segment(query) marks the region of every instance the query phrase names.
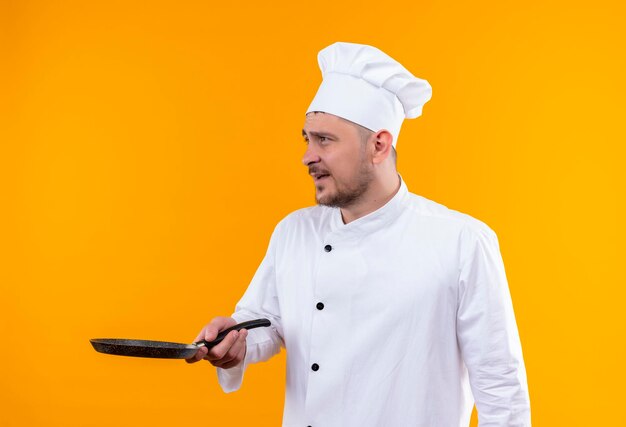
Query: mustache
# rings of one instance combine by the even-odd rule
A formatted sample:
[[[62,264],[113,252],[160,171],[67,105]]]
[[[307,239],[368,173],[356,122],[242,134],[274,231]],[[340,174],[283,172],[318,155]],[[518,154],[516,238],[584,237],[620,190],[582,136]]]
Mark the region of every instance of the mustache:
[[[327,169],[321,168],[317,166],[310,166],[309,169],[309,173],[310,175],[314,174],[319,175],[330,175],[329,171]]]

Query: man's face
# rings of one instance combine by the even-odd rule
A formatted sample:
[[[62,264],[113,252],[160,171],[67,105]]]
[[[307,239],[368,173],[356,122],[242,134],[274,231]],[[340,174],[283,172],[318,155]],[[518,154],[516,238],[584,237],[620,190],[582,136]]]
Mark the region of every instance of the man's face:
[[[329,206],[344,208],[353,204],[361,198],[368,188],[373,178],[373,172],[372,165],[367,161],[366,146],[362,141],[362,137],[356,125],[331,114],[312,112],[306,115],[303,136],[307,142],[307,149],[302,160],[304,165],[308,167],[309,173],[313,178],[316,190],[316,199],[319,204]]]

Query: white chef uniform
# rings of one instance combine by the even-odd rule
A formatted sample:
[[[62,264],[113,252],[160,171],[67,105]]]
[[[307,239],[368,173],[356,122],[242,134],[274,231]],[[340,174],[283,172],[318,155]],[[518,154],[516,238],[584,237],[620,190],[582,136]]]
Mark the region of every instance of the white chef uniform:
[[[266,360],[285,346],[287,353],[287,377],[283,423],[284,427],[467,427],[475,398],[481,427],[530,426],[530,407],[524,363],[505,272],[496,234],[483,222],[408,191],[402,180],[398,193],[380,209],[345,225],[338,208],[318,206],[297,210],[282,220],[273,232],[266,255],[232,316],[238,322],[264,317],[271,319],[272,327],[249,330],[246,359],[237,368],[217,369],[219,382],[225,393],[239,389],[247,365]]]

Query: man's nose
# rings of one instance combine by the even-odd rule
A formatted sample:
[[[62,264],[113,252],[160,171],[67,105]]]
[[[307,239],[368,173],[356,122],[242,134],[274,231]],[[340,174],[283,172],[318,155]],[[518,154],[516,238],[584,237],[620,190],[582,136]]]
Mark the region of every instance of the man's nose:
[[[302,163],[306,166],[308,166],[313,163],[316,163],[320,161],[319,155],[316,152],[314,148],[313,144],[309,143],[305,152],[302,159]]]

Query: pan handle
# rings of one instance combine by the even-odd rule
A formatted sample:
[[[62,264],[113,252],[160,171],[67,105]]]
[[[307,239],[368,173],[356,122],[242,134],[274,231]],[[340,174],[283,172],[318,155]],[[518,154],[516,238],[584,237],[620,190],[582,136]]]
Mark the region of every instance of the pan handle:
[[[194,343],[199,346],[205,346],[209,349],[218,344],[225,338],[228,333],[234,330],[238,331],[242,329],[252,329],[260,327],[268,327],[272,324],[268,319],[262,318],[259,319],[247,321],[240,323],[221,331],[213,341],[202,340]]]

